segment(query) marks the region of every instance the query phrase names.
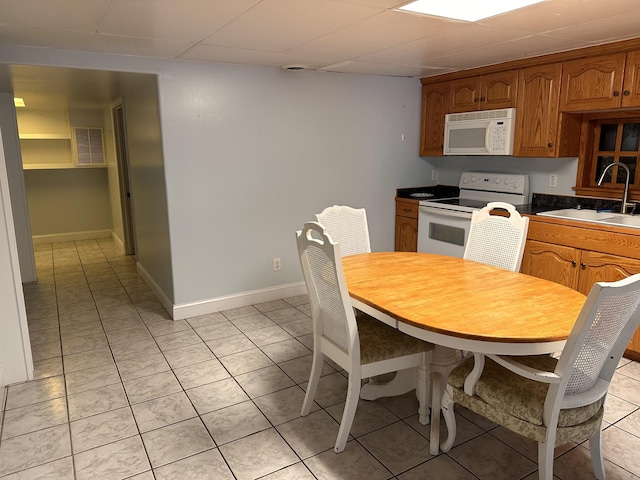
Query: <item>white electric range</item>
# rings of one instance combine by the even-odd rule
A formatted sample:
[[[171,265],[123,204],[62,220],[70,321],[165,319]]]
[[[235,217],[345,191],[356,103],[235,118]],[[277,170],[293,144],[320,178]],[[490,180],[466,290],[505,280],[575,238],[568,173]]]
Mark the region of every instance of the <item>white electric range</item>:
[[[460,257],[464,254],[472,213],[484,207],[487,203],[498,201],[509,203],[515,206],[529,204],[529,175],[521,174],[489,173],[484,172],[462,172],[459,184],[460,192],[457,198],[424,199],[419,202],[418,237],[418,251]]]

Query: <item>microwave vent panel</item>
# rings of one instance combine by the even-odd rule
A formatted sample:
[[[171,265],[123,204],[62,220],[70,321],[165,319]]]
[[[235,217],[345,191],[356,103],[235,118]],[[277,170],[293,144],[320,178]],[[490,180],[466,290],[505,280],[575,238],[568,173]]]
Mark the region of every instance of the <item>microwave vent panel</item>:
[[[515,117],[515,108],[506,108],[508,109],[488,110],[462,113],[450,114],[446,114],[446,121],[451,122],[470,121],[492,119],[506,119]]]

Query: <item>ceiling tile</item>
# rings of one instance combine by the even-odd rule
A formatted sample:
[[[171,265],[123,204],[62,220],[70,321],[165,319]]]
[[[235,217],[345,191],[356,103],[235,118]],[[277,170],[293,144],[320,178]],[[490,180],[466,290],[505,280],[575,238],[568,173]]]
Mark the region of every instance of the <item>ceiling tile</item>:
[[[287,65],[302,65],[311,69],[315,69],[322,66],[339,62],[341,59],[328,56],[318,56],[310,57],[307,55],[260,51],[245,49],[237,49],[205,45],[200,44],[196,46],[184,54],[182,58],[190,60],[204,61],[235,64],[258,65],[279,67]]]
[[[366,5],[381,8],[389,9],[398,7],[408,3],[408,0],[347,0],[336,0],[345,3],[349,3],[353,4]]]
[[[470,23],[466,23],[461,27],[449,32],[438,34],[416,41],[368,55],[361,56],[357,60],[369,61],[379,63],[388,63],[421,65],[426,66],[430,65],[429,59],[443,56],[511,40],[523,36],[515,32],[497,28],[491,28]]]
[[[153,0],[113,0],[105,19],[100,29],[100,33],[114,34],[134,37],[157,38],[182,41],[200,41],[252,7],[260,0]]]
[[[638,36],[640,21],[640,11],[637,11],[614,17],[609,17],[596,21],[552,31],[546,33],[549,35],[586,42],[598,42],[608,38],[610,42],[616,39],[632,38]]]
[[[330,66],[321,68],[322,71],[342,73],[364,73],[374,75],[424,77],[446,73],[451,70],[440,68],[431,68],[407,65],[401,65],[379,64],[367,62],[350,61],[352,62],[343,62],[334,66]]]
[[[264,50],[276,52],[282,52],[338,30],[380,12],[379,8],[357,5],[329,0],[307,0],[303,1],[275,0],[262,0],[259,4],[202,42],[208,45],[227,46],[257,50]]]
[[[480,21],[482,25],[507,28],[533,33],[541,33],[597,20],[609,16],[614,16],[638,10],[640,6],[636,0],[547,0],[540,3],[521,9]]]
[[[585,46],[585,44],[577,41],[537,35],[522,38],[481,48],[429,60],[428,65],[457,70],[467,69],[512,60],[516,60],[545,53],[569,50]]]
[[[194,44],[191,43],[118,36],[37,28],[31,27],[27,28],[14,26],[0,25],[0,44],[17,44],[31,46],[39,46],[62,49],[145,56],[152,56],[166,58],[176,58]]]
[[[84,32],[96,32],[111,0],[65,0],[64,5],[57,1],[45,0],[25,0],[13,1],[1,0],[0,5],[0,22],[7,24],[17,24],[25,26],[47,27],[51,29],[63,29]]]
[[[399,45],[436,34],[454,30],[467,24],[462,22],[437,20],[432,17],[408,14],[403,12],[385,11],[317,40],[305,44],[290,50],[294,52],[342,56],[344,58],[352,58],[375,52],[395,45]]]

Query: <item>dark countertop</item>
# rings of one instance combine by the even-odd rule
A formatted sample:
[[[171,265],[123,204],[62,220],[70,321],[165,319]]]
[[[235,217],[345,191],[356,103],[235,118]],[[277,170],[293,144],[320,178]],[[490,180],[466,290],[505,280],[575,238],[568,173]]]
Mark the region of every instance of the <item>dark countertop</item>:
[[[532,193],[532,204],[518,206],[517,210],[522,214],[534,215],[540,212],[570,208],[580,208],[596,210],[613,211],[619,211],[620,207],[620,201],[616,200],[591,197],[580,197],[564,195],[555,195]]]
[[[557,195],[533,193],[531,203],[529,204],[516,206],[517,210],[522,214],[535,215],[540,212],[569,208],[579,208],[617,212],[620,208],[620,200],[616,200],[593,197],[579,197],[567,195]],[[396,197],[405,199],[416,200],[457,197],[460,189],[456,186],[440,185],[430,186],[399,188],[396,191]]]
[[[437,185],[433,186],[425,186],[419,187],[399,188],[395,191],[398,198],[402,198],[414,200],[422,200],[428,198],[444,198],[457,197],[459,194],[459,188],[456,186]]]

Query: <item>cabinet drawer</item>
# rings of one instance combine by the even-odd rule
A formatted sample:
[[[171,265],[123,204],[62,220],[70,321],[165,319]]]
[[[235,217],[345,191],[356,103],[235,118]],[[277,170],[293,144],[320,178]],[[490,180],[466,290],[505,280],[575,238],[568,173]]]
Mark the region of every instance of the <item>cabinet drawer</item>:
[[[396,216],[400,216],[414,218],[418,218],[419,205],[418,201],[405,200],[396,200]]]

